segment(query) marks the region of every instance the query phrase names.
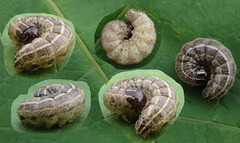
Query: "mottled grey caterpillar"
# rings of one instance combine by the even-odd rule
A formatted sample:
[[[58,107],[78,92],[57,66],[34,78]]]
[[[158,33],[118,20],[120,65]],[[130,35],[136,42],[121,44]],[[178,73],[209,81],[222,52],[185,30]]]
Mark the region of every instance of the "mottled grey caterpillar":
[[[64,84],[51,84],[43,86],[35,93],[34,98],[25,101],[21,103],[17,111],[19,119],[25,124],[27,124],[31,125],[35,127],[41,127],[43,126],[47,128],[51,128],[53,126],[57,124],[60,127],[67,123],[71,122],[79,116],[83,110],[86,102],[86,96],[83,90],[80,88],[70,83],[66,83]]]
[[[175,116],[178,105],[178,98],[173,88],[166,82],[156,77],[134,77],[132,78],[128,78],[121,81],[115,83],[110,86],[104,95],[104,104],[117,118],[120,114],[124,120],[128,121],[133,119],[137,119],[135,125],[136,133],[145,139],[151,132],[157,132],[162,130],[166,125],[170,123]]]
[[[236,73],[236,65],[232,56],[231,52],[223,45],[216,40],[203,38],[198,38],[184,45],[181,50],[176,57],[175,62],[175,66],[176,72],[179,78],[186,83],[193,86],[198,85],[206,84],[206,88],[202,91],[203,98],[209,100],[221,97],[225,95],[232,86],[234,82]]]
[[[9,36],[16,46],[17,53],[14,59],[14,65],[16,69],[20,72],[24,71],[34,71],[40,68],[47,68],[52,66],[58,63],[63,60],[68,52],[72,49],[74,41],[72,32],[70,28],[66,23],[61,20],[51,16],[30,16],[18,18],[14,20],[10,23],[8,32]]]
[[[103,48],[107,54],[108,58],[115,61],[120,64],[125,65],[134,64],[138,63],[148,56],[152,51],[154,47],[156,40],[156,32],[155,27],[153,22],[144,12],[134,9],[129,9],[125,16],[132,23],[130,24],[129,24],[122,20],[113,20],[106,24],[102,31],[101,36],[101,43]]]

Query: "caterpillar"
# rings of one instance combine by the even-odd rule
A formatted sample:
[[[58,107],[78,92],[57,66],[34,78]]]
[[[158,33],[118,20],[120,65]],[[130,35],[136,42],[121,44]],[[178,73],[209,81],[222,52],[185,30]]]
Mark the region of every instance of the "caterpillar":
[[[104,104],[110,111],[112,113],[116,115],[116,118],[121,115],[124,120],[128,122],[138,119],[135,124],[135,129],[137,134],[145,139],[150,133],[161,131],[166,125],[170,123],[175,116],[178,105],[178,98],[174,90],[168,83],[161,79],[157,77],[134,77],[132,78],[128,78],[113,84],[108,88],[104,95]]]
[[[226,47],[216,40],[204,38],[198,38],[184,45],[176,57],[175,62],[175,69],[178,76],[181,80],[188,84],[193,86],[202,85],[206,85],[202,92],[203,98],[209,100],[213,99],[220,98],[225,95],[232,86],[234,82],[236,73],[236,65],[234,61],[233,57],[230,51]]]
[[[17,52],[14,58],[14,65],[16,69],[20,72],[25,71],[34,71],[40,68],[47,68],[52,66],[58,63],[64,59],[68,52],[72,49],[74,42],[73,35],[71,30],[68,24],[67,24],[61,20],[51,16],[29,16],[27,17],[21,17],[14,20],[9,24],[8,34],[10,38],[16,46],[15,48]]]
[[[109,59],[113,60],[118,63],[123,65],[136,64],[138,63],[148,56],[152,51],[154,47],[156,40],[156,30],[153,21],[143,12],[139,10],[135,9],[129,9],[125,16],[132,23],[130,24],[122,20],[115,20],[111,21],[105,25],[101,33],[101,44]]]
[[[83,110],[86,103],[86,96],[83,90],[80,88],[70,83],[65,83],[63,84],[50,84],[42,86],[34,95],[34,97],[25,101],[21,103],[17,111],[18,116],[22,123],[30,125],[36,127],[45,127],[48,129],[57,124],[60,127],[67,123],[70,123],[80,115]]]

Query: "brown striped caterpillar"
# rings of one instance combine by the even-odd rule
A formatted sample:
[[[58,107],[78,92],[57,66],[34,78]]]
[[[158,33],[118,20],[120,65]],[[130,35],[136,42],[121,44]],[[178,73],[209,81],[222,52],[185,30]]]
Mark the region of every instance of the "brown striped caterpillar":
[[[232,56],[231,52],[223,45],[217,41],[212,39],[202,38],[198,38],[184,45],[181,50],[176,57],[175,62],[175,69],[178,76],[181,80],[188,84],[193,86],[197,85],[206,84],[206,88],[202,92],[203,98],[209,100],[221,97],[225,95],[232,86],[234,82],[236,73],[236,65]]]
[[[115,61],[120,64],[125,65],[134,64],[138,63],[148,56],[152,51],[154,47],[156,40],[156,32],[155,27],[153,22],[144,12],[134,9],[129,9],[125,16],[132,23],[130,24],[129,24],[122,20],[113,20],[106,24],[101,33],[101,43],[103,48],[107,54],[108,58]]]
[[[25,101],[21,103],[17,111],[19,119],[25,124],[27,124],[31,125],[35,127],[40,127],[45,126],[46,128],[50,128],[56,124],[60,127],[67,123],[71,122],[79,116],[83,110],[85,106],[86,100],[86,96],[83,90],[80,88],[70,83],[66,83],[64,84],[51,84],[43,86],[35,93],[34,98]]]
[[[166,82],[162,80],[157,77],[134,77],[132,78],[128,78],[121,81],[115,83],[110,86],[104,95],[104,105],[117,117],[121,115],[124,120],[127,121],[134,119],[138,119],[135,124],[136,133],[145,139],[151,132],[157,132],[162,130],[166,125],[170,123],[175,116],[178,105],[178,98],[173,88]]]
[[[73,36],[72,32],[70,28],[66,23],[61,20],[51,16],[30,16],[18,18],[14,20],[10,23],[8,32],[9,36],[13,42],[16,46],[17,53],[14,58],[14,65],[16,69],[20,72],[25,71],[34,71],[40,68],[47,68],[52,66],[58,63],[63,60],[68,52],[72,49],[74,42]]]

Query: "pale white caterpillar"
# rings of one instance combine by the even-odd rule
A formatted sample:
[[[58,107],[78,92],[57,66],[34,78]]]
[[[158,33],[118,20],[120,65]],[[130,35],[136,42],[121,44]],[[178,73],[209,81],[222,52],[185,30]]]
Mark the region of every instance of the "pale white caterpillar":
[[[47,68],[52,66],[58,63],[63,60],[68,52],[72,49],[74,42],[73,35],[71,29],[68,24],[67,24],[61,20],[51,16],[30,16],[18,18],[14,20],[10,23],[8,32],[9,36],[16,46],[17,53],[14,59],[14,65],[16,69],[20,72],[25,71],[34,71],[40,68]]]
[[[50,128],[55,125],[58,124],[59,127],[63,126],[64,124],[72,122],[75,119],[80,115],[84,108],[86,103],[86,96],[83,90],[80,88],[70,83],[66,83],[64,84],[51,84],[43,86],[35,93],[34,98],[25,101],[21,103],[17,111],[19,119],[25,124],[27,124],[31,125],[35,127],[42,127]]]
[[[133,9],[129,9],[125,16],[132,23],[130,24],[122,20],[113,20],[106,24],[101,33],[101,43],[103,48],[107,54],[108,58],[115,61],[120,64],[125,65],[134,64],[138,63],[148,56],[152,51],[154,47],[156,40],[156,32],[154,24],[152,20],[143,12],[139,10]]]
[[[178,98],[173,88],[166,82],[156,77],[134,77],[132,78],[128,78],[121,81],[115,83],[110,86],[104,95],[104,103],[107,108],[118,117],[121,115],[124,120],[128,121],[133,119],[137,119],[135,125],[136,133],[145,139],[150,133],[161,131],[166,125],[170,123],[175,116],[178,105]]]
[[[221,97],[225,95],[232,86],[234,82],[236,73],[236,65],[234,61],[233,57],[230,51],[223,45],[217,41],[212,39],[202,38],[198,38],[184,45],[179,53],[176,57],[175,62],[175,66],[176,72],[179,78],[186,83],[193,86],[200,85],[206,85],[206,86],[202,93],[204,98],[209,100]]]

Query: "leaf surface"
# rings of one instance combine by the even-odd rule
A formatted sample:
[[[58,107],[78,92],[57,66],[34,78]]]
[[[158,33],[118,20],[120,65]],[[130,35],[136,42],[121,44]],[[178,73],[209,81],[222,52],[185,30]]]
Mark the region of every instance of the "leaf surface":
[[[181,142],[211,143],[228,142],[239,142],[240,138],[240,97],[238,93],[240,91],[239,68],[237,72],[235,83],[227,94],[219,100],[209,101],[202,100],[201,88],[188,86],[179,80],[174,69],[174,60],[182,45],[196,38],[203,37],[216,39],[228,48],[232,53],[238,68],[240,63],[240,52],[239,48],[240,42],[240,0],[203,0],[199,1],[195,0],[178,0],[160,1],[154,0],[144,1],[128,0],[130,1],[120,0],[116,1],[110,0],[67,0],[44,0],[40,1],[28,0],[23,0],[19,1],[15,0],[6,1],[0,0],[0,33],[3,34],[4,28],[9,20],[16,15],[24,13],[47,13],[62,17],[71,21],[74,25],[76,34],[75,41],[75,47],[69,62],[62,70],[50,76],[39,79],[34,79],[26,77],[13,76],[8,74],[4,61],[3,46],[0,45],[0,130],[0,142],[48,142],[52,143],[67,142],[114,142],[118,143],[127,142],[131,142],[126,135],[124,130],[118,125],[107,123],[104,118],[100,109],[98,98],[98,93],[101,87],[116,74],[125,71],[140,69],[154,69],[161,70],[183,86],[185,97],[185,103],[181,113],[176,121],[158,138],[154,142],[164,143]],[[11,106],[15,99],[22,94],[26,94],[31,86],[35,84],[48,79],[57,79],[88,82],[91,92],[91,108],[87,118],[80,128],[66,132],[56,133],[38,133],[34,132],[22,133],[15,131],[11,124]],[[97,35],[100,32],[98,28],[102,20],[106,20],[106,16],[117,17],[130,5],[145,11],[157,26],[158,35],[157,48],[155,55],[143,64],[135,66],[130,66],[126,68],[115,65],[101,58],[95,50]],[[140,138],[138,142],[143,141]]]

